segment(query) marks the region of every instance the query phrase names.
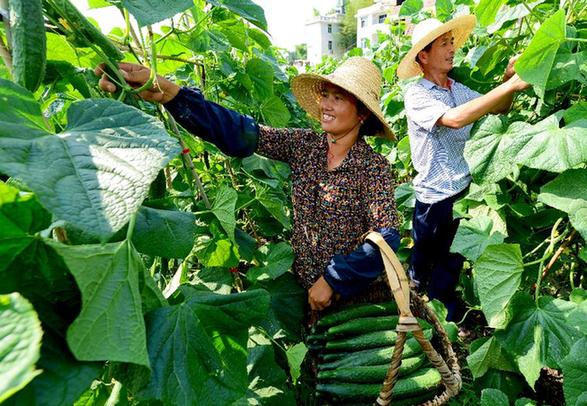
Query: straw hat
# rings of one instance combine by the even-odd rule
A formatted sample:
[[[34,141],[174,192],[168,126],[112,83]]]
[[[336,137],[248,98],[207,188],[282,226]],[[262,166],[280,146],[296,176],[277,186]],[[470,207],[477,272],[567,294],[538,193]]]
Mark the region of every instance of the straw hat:
[[[466,15],[457,17],[444,24],[438,20],[433,18],[424,20],[417,24],[414,28],[412,36],[412,47],[405,57],[403,58],[398,67],[397,74],[400,79],[407,79],[422,73],[420,66],[416,61],[417,54],[438,37],[450,31],[452,32],[454,39],[454,49],[456,50],[462,46],[472,31],[476,23],[476,17],[473,15]]]
[[[395,138],[389,126],[386,122],[380,106],[380,94],[382,86],[382,77],[378,68],[368,59],[361,57],[351,57],[345,61],[332,73],[328,75],[310,74],[300,74],[293,79],[291,87],[294,95],[303,109],[312,117],[319,120],[321,116],[320,107],[321,90],[324,83],[331,83],[350,93],[363,103],[368,110],[372,113],[372,117],[381,123],[382,129],[378,135],[393,139]]]

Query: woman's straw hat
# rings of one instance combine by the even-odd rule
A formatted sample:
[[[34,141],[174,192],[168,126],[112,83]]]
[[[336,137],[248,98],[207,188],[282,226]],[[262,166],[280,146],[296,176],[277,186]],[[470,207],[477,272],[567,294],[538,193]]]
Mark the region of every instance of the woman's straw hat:
[[[389,126],[386,122],[380,106],[380,94],[382,86],[382,77],[378,68],[368,59],[361,57],[351,57],[345,61],[329,75],[309,74],[301,74],[295,77],[292,82],[292,91],[301,106],[309,115],[318,120],[321,118],[320,103],[321,92],[324,83],[331,83],[354,95],[372,114],[375,119],[381,123],[381,131],[375,135],[380,135],[391,139],[395,138]]]
[[[407,79],[422,73],[420,66],[416,61],[416,57],[418,53],[440,36],[450,31],[452,32],[454,39],[454,49],[456,50],[462,46],[472,31],[476,23],[476,17],[473,15],[466,15],[457,17],[444,24],[438,20],[433,18],[424,20],[417,24],[414,28],[412,36],[412,47],[405,57],[403,58],[398,67],[397,74],[400,79]]]

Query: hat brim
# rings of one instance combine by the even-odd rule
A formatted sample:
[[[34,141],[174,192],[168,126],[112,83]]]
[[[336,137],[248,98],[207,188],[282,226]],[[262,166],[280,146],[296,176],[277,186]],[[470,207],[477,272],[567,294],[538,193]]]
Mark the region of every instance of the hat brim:
[[[410,50],[402,60],[398,66],[397,75],[400,79],[408,79],[422,73],[421,67],[416,61],[416,57],[418,53],[440,36],[450,31],[453,33],[454,41],[454,49],[456,50],[460,48],[468,38],[475,26],[477,21],[475,15],[464,15],[456,18],[432,30],[415,44],[414,44]]]
[[[342,80],[336,76],[312,74],[301,74],[293,78],[291,86],[293,93],[301,107],[313,118],[320,121],[321,112],[320,111],[320,102],[321,92],[325,83],[336,85],[357,98],[373,115],[377,119],[381,125],[382,131],[373,135],[381,136],[392,140],[396,139],[388,124],[385,120],[381,107],[361,96],[360,92],[354,91],[350,87],[347,81]]]

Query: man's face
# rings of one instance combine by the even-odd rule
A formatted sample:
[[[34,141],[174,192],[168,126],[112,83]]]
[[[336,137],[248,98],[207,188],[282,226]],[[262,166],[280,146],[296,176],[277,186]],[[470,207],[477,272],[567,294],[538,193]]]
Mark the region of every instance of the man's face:
[[[434,40],[429,51],[421,51],[419,55],[424,70],[433,71],[439,71],[448,73],[452,69],[454,60],[454,40],[452,32],[447,32]]]

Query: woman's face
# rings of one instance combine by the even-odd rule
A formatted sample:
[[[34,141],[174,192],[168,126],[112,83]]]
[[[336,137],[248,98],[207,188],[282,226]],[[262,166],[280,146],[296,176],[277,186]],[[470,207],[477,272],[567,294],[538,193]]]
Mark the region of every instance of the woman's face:
[[[320,121],[322,129],[334,136],[345,134],[350,131],[355,127],[359,128],[361,119],[358,114],[357,109],[357,99],[351,94],[342,89],[337,86],[330,84],[325,84],[321,92],[320,103],[320,110],[321,114]]]

